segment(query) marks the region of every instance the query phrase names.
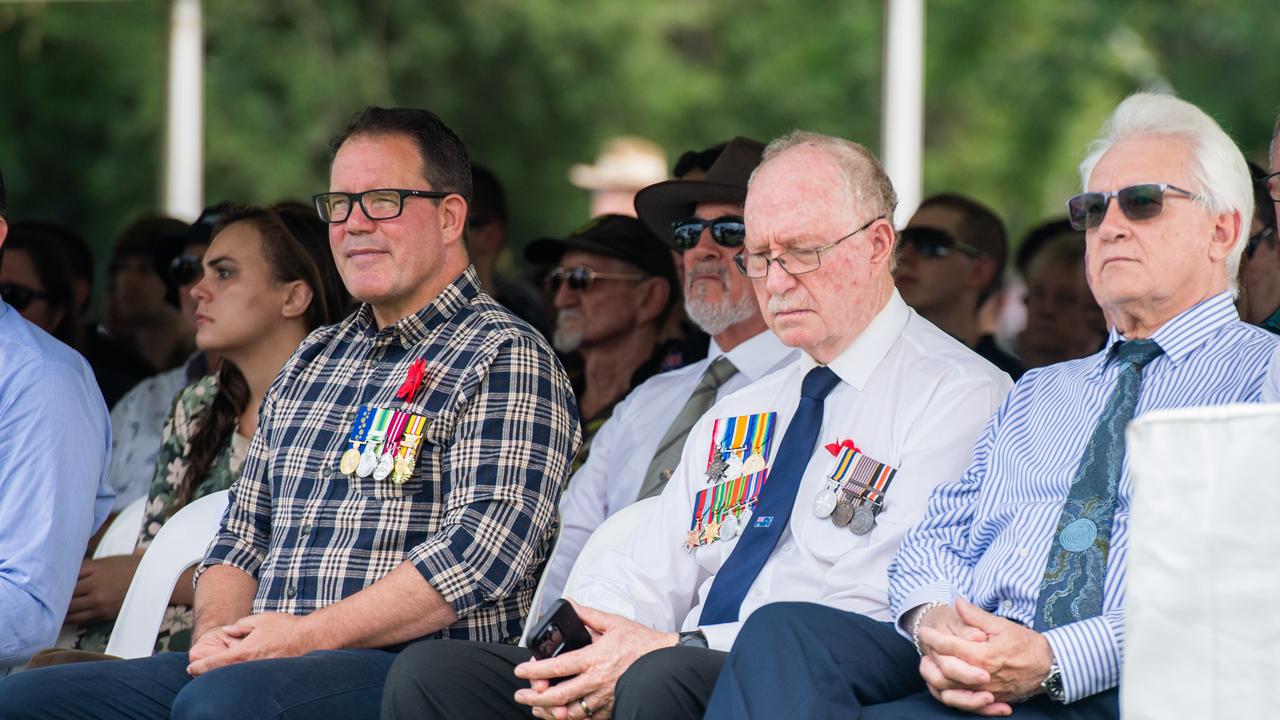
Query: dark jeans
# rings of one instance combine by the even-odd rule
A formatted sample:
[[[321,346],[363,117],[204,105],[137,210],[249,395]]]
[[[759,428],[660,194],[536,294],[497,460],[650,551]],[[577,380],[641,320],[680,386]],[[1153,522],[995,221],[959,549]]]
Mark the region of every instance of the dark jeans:
[[[533,716],[530,709],[512,699],[517,689],[530,687],[528,682],[513,675],[515,666],[530,659],[530,650],[507,645],[441,640],[421,641],[401,652],[388,675],[382,705],[382,720],[525,720]],[[696,648],[672,647],[650,653],[637,660],[618,680],[613,717],[617,720],[698,720],[702,715],[726,653]]]
[[[863,616],[809,603],[777,603],[758,609],[745,623],[719,677],[705,717],[709,720],[792,717],[813,720],[827,718],[843,720],[972,720],[977,716],[944,706],[932,698],[918,672],[919,658],[912,644],[899,634],[891,623],[877,622]],[[1020,720],[1119,720],[1118,691],[1113,689],[1064,706],[1040,696],[1014,706],[1014,717]]]
[[[156,720],[316,718],[376,718],[385,678],[396,654],[381,650],[317,651],[298,658],[253,661],[221,668],[192,679],[186,672],[187,653],[164,653],[147,658],[80,663],[30,670],[0,681],[0,718],[7,720]]]

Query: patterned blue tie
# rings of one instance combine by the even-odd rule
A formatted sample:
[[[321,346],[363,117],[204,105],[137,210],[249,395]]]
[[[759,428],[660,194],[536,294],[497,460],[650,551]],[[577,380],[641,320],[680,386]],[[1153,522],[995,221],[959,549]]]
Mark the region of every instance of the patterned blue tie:
[[[1106,565],[1117,494],[1125,453],[1125,429],[1136,409],[1144,366],[1164,352],[1153,339],[1124,342],[1115,347],[1115,356],[1124,366],[1085,449],[1055,532],[1040,590],[1034,620],[1034,629],[1042,631],[1102,614]]]
[[[796,412],[783,437],[777,458],[769,472],[753,513],[754,521],[740,537],[736,546],[715,576],[700,617],[701,626],[738,621],[741,602],[773,550],[788,524],[798,489],[817,442],[822,423],[825,398],[840,380],[827,366],[818,366],[809,371],[802,382],[801,395]]]

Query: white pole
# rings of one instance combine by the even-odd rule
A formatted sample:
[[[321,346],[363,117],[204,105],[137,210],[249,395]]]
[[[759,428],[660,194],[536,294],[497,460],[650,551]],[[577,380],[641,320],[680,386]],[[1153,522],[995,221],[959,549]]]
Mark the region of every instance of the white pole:
[[[894,222],[899,228],[906,223],[921,201],[922,188],[923,102],[925,35],[925,0],[885,0],[886,24],[885,36],[882,115],[882,151],[885,168],[900,198]]]
[[[203,37],[201,0],[171,0],[165,126],[163,209],[166,214],[191,222],[198,217],[203,207]]]

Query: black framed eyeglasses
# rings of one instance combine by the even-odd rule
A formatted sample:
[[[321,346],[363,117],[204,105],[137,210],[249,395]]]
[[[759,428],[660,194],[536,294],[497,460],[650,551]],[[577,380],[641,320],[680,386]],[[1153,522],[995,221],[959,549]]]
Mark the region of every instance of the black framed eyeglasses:
[[[903,248],[908,247],[918,256],[928,258],[946,258],[957,252],[975,258],[982,256],[984,252],[973,246],[955,239],[946,233],[936,230],[922,229],[908,229],[901,232],[901,243]]]
[[[0,283],[0,299],[20,312],[24,310],[35,300],[39,299],[48,300],[48,294],[22,284],[9,282]]]
[[[1191,199],[1200,199],[1199,194],[1164,183],[1146,183],[1125,187],[1113,192],[1089,192],[1078,194],[1067,201],[1068,214],[1072,227],[1079,232],[1095,228],[1102,223],[1112,198],[1116,198],[1125,217],[1131,220],[1144,220],[1157,217],[1162,211],[1166,193],[1172,192]]]
[[[171,261],[169,268],[169,274],[172,281],[175,285],[184,286],[196,283],[203,277],[204,271],[201,256],[184,254],[176,257]]]
[[[1268,195],[1273,202],[1280,202],[1280,172],[1274,172],[1261,178],[1257,181],[1266,189]]]
[[[369,220],[388,220],[399,216],[403,210],[404,199],[408,197],[420,197],[434,199],[441,199],[455,193],[439,191],[396,189],[372,189],[360,193],[328,192],[314,195],[313,199],[317,212],[323,221],[333,224],[345,222],[349,217],[353,206],[358,203]]]
[[[815,271],[821,266],[821,253],[831,249],[868,228],[876,222],[886,218],[882,215],[871,219],[857,229],[823,247],[808,249],[790,249],[772,258],[766,253],[740,253],[733,258],[741,274],[751,278],[762,278],[768,275],[770,264],[776,263],[786,272],[792,275],[799,275]]]
[[[1245,248],[1245,255],[1251,259],[1260,244],[1275,234],[1276,228],[1268,226],[1258,232],[1248,237]]]
[[[745,224],[742,216],[726,215],[713,220],[691,217],[674,222],[672,226],[675,245],[682,252],[697,246],[703,229],[710,228],[712,240],[723,247],[735,248],[742,246],[745,238]]]
[[[581,291],[586,291],[593,285],[596,280],[644,280],[647,276],[643,274],[634,274],[599,272],[589,267],[579,266],[571,267],[558,267],[547,276],[546,280],[548,287],[552,293],[557,292],[562,284],[567,284],[570,290]]]

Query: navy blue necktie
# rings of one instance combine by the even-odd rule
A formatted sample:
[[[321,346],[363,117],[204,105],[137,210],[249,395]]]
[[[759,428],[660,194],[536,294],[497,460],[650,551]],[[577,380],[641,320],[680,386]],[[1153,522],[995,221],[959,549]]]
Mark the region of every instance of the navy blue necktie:
[[[1119,483],[1125,455],[1125,429],[1136,410],[1144,366],[1164,352],[1153,339],[1123,342],[1115,348],[1116,360],[1125,364],[1085,449],[1056,528],[1038,598],[1033,627],[1039,632],[1102,614],[1106,567]]]
[[[818,366],[809,371],[802,382],[800,402],[782,440],[777,458],[769,472],[753,513],[754,520],[739,539],[737,544],[715,576],[700,617],[699,625],[710,625],[737,621],[742,600],[765,564],[787,526],[799,487],[816,445],[822,424],[825,398],[840,380],[827,366]]]

